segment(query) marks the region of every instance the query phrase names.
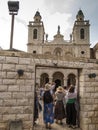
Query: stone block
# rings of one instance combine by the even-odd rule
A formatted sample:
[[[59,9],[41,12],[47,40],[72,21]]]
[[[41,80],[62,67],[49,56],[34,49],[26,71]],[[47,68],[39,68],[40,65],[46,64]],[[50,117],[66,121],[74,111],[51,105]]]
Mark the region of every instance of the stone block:
[[[16,120],[14,121],[10,121],[9,126],[9,130],[23,130],[23,124],[21,120]]]
[[[0,94],[0,99],[4,99],[2,100],[7,99],[11,99],[12,97],[11,92],[3,92],[1,93]]]
[[[2,78],[6,78],[7,76],[6,71],[0,71],[0,77]]]
[[[98,130],[98,124],[96,124],[96,129],[94,130]]]
[[[25,79],[18,79],[17,81],[17,85],[25,85]]]
[[[20,106],[28,106],[29,104],[28,99],[17,99],[17,105]]]
[[[95,90],[96,89],[92,86],[93,87],[86,87],[85,91],[86,89],[86,92],[94,92]]]
[[[23,92],[23,91],[30,92],[32,91],[32,86],[28,85],[24,86],[26,85],[21,85],[20,87],[20,91]]]
[[[94,123],[94,125],[92,124],[89,125],[89,130],[96,130],[96,127]]]
[[[4,56],[0,56],[0,63],[5,63],[5,61],[6,57]]]
[[[16,77],[17,76],[17,72],[7,72],[7,76],[6,77],[10,79],[12,79]]]
[[[90,98],[92,99],[86,99],[86,103],[87,105],[91,105],[92,104],[93,106],[94,102],[94,99]]]
[[[19,58],[17,57],[6,57],[6,63],[17,64],[18,64]]]
[[[98,117],[94,117],[96,118],[92,118],[92,124],[98,124]]]
[[[98,117],[98,111],[95,111],[95,115],[93,116]]]
[[[17,114],[17,119],[22,119],[20,120],[24,121],[30,120],[30,114]]]
[[[3,79],[3,85],[12,85],[16,84],[16,79]]]
[[[0,92],[7,92],[8,90],[8,86],[6,85],[0,85]]]
[[[18,64],[16,64],[16,70],[23,69],[25,72],[27,69],[27,65],[23,64],[24,65]]]
[[[89,125],[83,124],[79,126],[81,127],[80,128],[83,130],[89,130]]]
[[[4,107],[9,106],[15,106],[17,101],[15,100],[17,99],[5,99],[3,102],[3,106],[6,106]]]
[[[33,85],[33,81],[28,79],[25,80],[25,85]]]
[[[98,86],[96,84],[95,88],[95,92],[97,92],[98,94]]]
[[[89,118],[94,117],[95,113],[94,111],[88,111],[88,116]]]
[[[19,64],[30,65],[31,61],[31,59],[29,58],[19,58]]]
[[[9,85],[8,87],[8,91],[12,92],[16,92],[21,91],[19,89],[19,85]]]
[[[16,116],[16,114],[12,114],[8,113],[8,114],[3,115],[3,121],[15,120]]]
[[[13,98],[16,99],[23,99],[24,97],[24,100],[26,96],[24,92],[13,92]]]
[[[15,64],[3,64],[2,68],[3,72],[5,70],[10,71],[14,71],[15,69]]]
[[[91,123],[91,118],[83,118],[83,124],[87,124]]]

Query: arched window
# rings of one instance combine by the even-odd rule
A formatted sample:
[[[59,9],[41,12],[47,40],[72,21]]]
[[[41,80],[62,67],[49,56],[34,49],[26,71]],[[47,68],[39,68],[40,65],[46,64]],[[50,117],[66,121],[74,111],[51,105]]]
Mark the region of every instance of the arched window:
[[[34,29],[33,32],[33,39],[37,39],[37,29]]]
[[[57,47],[54,51],[54,55],[58,56],[62,56],[62,49]]]
[[[70,86],[72,83],[72,85],[76,85],[76,76],[74,74],[70,73],[68,76],[67,82],[67,86]]]
[[[56,51],[56,55],[59,56],[61,56],[61,52],[60,51]]]
[[[80,39],[84,39],[85,37],[84,33],[84,29],[82,29],[84,28],[80,29]]]
[[[45,84],[49,82],[49,75],[47,73],[43,73],[42,75],[41,73],[40,80],[40,84],[41,88],[43,86],[45,86]]]
[[[64,85],[64,77],[63,73],[57,71],[57,73],[56,71],[53,75],[53,83],[54,81],[57,85],[58,83],[58,86]]]

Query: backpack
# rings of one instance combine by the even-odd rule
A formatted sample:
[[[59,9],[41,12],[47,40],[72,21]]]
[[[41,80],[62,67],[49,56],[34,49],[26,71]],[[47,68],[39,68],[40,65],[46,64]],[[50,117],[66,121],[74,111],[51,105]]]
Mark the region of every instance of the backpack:
[[[44,104],[45,103],[49,103],[53,102],[53,98],[50,92],[51,91],[45,91],[43,97]]]

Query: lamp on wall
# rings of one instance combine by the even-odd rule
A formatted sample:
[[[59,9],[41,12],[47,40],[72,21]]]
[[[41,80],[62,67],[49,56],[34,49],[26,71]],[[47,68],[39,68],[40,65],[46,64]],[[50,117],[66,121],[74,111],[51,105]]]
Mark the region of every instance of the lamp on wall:
[[[94,73],[92,73],[87,76],[90,78],[95,78],[96,76],[96,74]]]
[[[24,75],[24,70],[20,69],[18,70],[17,71],[17,72],[19,76],[20,77]]]

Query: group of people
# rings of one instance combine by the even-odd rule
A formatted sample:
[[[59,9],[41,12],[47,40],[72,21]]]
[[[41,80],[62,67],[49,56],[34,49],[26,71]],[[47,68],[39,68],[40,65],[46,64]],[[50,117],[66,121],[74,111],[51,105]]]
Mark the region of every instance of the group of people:
[[[49,83],[45,84],[44,90],[41,94],[42,97],[41,98],[43,101],[43,120],[45,124],[46,129],[51,129],[51,126],[54,122],[61,125],[63,124],[63,120],[64,118],[66,119],[66,123],[68,126],[69,127],[76,128],[77,112],[75,105],[76,99],[77,101],[77,93],[75,89],[75,86],[71,85],[70,86],[68,89],[66,87],[58,86],[55,90],[55,85],[50,85],[52,84]],[[34,113],[36,117],[36,110],[38,109],[35,109],[35,113]],[[37,113],[37,119],[38,117],[38,111]]]

